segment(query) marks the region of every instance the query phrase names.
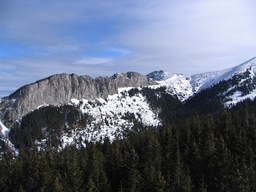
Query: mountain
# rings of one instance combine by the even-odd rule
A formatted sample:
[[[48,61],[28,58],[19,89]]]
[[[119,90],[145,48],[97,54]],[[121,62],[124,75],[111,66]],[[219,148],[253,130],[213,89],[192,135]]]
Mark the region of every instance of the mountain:
[[[253,99],[255,96],[255,89],[254,91],[255,83],[256,61],[256,57],[255,57],[237,66],[227,69],[221,71],[209,72],[188,76],[181,74],[173,74],[168,76],[164,75],[169,73],[162,71],[155,71],[147,76],[151,78],[156,81],[163,86],[166,86],[169,93],[175,95],[182,101],[184,101],[190,98],[196,94],[204,90],[215,86],[224,81],[230,81],[232,78],[233,80],[237,78],[239,79],[232,83],[232,87],[228,87],[223,93],[229,101],[225,102],[226,106],[227,105],[235,104],[245,99],[249,98]],[[239,91],[243,87],[249,91],[243,93]]]
[[[208,100],[213,97],[218,97],[224,105],[228,107],[236,104],[246,99],[254,99],[256,95],[256,78],[255,74],[256,70],[256,58],[253,58],[237,66],[221,71],[203,74],[195,75],[191,77],[192,87],[196,83],[195,93],[199,93],[201,95],[205,93],[205,92],[209,92],[209,88],[213,92],[214,89],[215,91],[208,96]]]
[[[116,138],[123,138],[127,132],[131,131],[133,127],[139,125],[143,126],[156,127],[162,125],[162,115],[181,104],[177,98],[167,93],[165,88],[160,88],[152,89],[148,87],[142,88],[120,88],[118,93],[110,96],[106,99],[100,98],[91,100],[81,99],[83,100],[73,99],[72,98],[70,104],[54,106],[52,105],[47,106],[43,106],[25,115],[19,122],[15,124],[10,133],[9,137],[16,147],[21,148],[28,148],[45,149],[49,147],[60,150],[69,145],[84,146],[90,141],[101,141],[107,138],[112,141]]]
[[[167,88],[167,90],[170,94],[175,95],[182,101],[184,101],[191,97],[200,91],[218,83],[216,80],[228,70],[212,72],[208,72],[189,76],[182,74],[170,74],[161,70],[159,71],[155,71],[146,75],[150,78],[155,81],[162,86],[168,87]]]
[[[122,73],[116,74],[111,77],[101,77],[94,79],[88,76],[80,76],[73,74],[59,74],[51,76],[45,79],[40,80],[34,83],[22,87],[9,96],[2,99],[0,106],[1,111],[2,115],[6,122],[12,122],[21,119],[25,115],[41,106],[47,105],[51,105],[66,104],[70,102],[72,98],[81,99],[88,99],[90,100],[98,98],[106,98],[110,95],[118,93],[118,88],[125,87],[138,87],[156,84],[146,77],[138,73],[134,72],[129,72],[127,73]]]
[[[155,71],[145,76],[136,72],[118,73],[110,77],[101,77],[94,79],[88,76],[80,76],[73,74],[57,74],[22,87],[9,96],[2,99],[0,104],[1,114],[1,118],[4,123],[9,129],[1,123],[0,146],[4,146],[14,151],[14,146],[17,148],[35,148],[39,150],[53,147],[60,150],[69,145],[85,146],[87,141],[100,141],[108,137],[111,141],[118,137],[122,138],[137,125],[154,127],[163,125],[171,116],[181,116],[193,111],[205,113],[216,112],[226,107],[230,107],[246,99],[254,99],[256,95],[256,79],[255,74],[256,58],[253,58],[248,61],[232,68],[220,71],[203,73],[189,76],[181,74],[172,74],[162,71]]]
[[[94,79],[88,76],[80,76],[73,74],[57,74],[22,87],[7,97],[3,98],[0,103],[1,117],[5,124],[13,130],[14,127],[22,127],[29,117],[33,117],[32,121],[36,120],[32,114],[42,112],[38,109],[45,108],[44,112],[52,113],[52,106],[55,106],[56,112],[54,115],[66,118],[67,112],[60,113],[57,109],[63,108],[64,112],[68,107],[65,105],[72,105],[72,101],[75,99],[79,100],[86,99],[92,101],[96,100],[100,98],[103,100],[108,98],[111,95],[117,95],[119,92],[119,88],[132,87],[142,87],[157,84],[145,76],[135,72],[129,72],[127,73],[117,73],[110,77],[101,77]],[[2,142],[2,146],[12,149],[14,147],[8,144],[11,142],[6,142],[8,138],[4,134],[0,138]],[[42,118],[48,118],[49,121],[57,121],[53,119],[55,118],[43,116]],[[37,129],[34,127],[44,128],[37,124],[30,128],[33,129]],[[70,113],[77,112],[78,108],[72,109]],[[52,126],[47,121],[43,126]],[[1,130],[5,130],[6,126],[2,126]],[[73,120],[78,122],[78,119]],[[39,117],[35,118],[39,120]],[[86,128],[85,124],[83,128]],[[87,140],[90,137],[86,137]]]
[[[0,122],[0,187],[1,191],[105,191],[188,191],[192,192],[203,191],[215,192],[238,191],[256,191],[255,179],[256,175],[255,163],[256,147],[256,100],[254,100],[256,93],[255,58],[238,66],[218,72],[212,72],[188,76],[181,74],[160,75],[166,73],[162,71],[156,75],[145,76],[135,73],[126,73],[116,74],[111,77],[93,79],[88,77],[92,81],[86,84],[85,76],[67,75],[56,75],[23,87],[14,93],[2,100],[1,107],[2,118]],[[8,104],[13,103],[19,104],[40,101],[26,108],[27,112],[23,114],[15,114],[17,106]],[[19,119],[9,119],[7,113],[14,113]],[[79,83],[72,82],[72,76],[76,76]],[[88,91],[92,96],[86,98],[87,93],[83,91]]]

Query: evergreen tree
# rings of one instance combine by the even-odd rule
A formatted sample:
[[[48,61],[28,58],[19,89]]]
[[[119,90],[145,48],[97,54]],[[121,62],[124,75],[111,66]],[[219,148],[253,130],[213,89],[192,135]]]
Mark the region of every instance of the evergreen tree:
[[[86,188],[86,190],[84,191],[89,192],[98,192],[98,190],[94,183],[92,178],[89,178]]]

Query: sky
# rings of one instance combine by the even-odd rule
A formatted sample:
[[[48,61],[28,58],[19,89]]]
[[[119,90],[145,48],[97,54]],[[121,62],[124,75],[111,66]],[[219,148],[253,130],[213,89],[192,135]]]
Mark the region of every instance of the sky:
[[[0,97],[5,96],[23,85],[56,73],[75,73],[81,75],[89,75],[93,77],[102,76],[109,76],[117,72],[135,71],[145,74],[155,70],[164,70],[171,73],[183,73],[188,75],[202,72],[219,70],[237,65],[256,56],[256,27],[255,23],[256,13],[256,0],[132,0],[0,0]]]

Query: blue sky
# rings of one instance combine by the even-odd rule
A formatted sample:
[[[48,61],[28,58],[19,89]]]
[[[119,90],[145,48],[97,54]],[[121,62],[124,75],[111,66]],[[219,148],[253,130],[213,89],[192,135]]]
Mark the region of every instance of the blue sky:
[[[0,0],[0,96],[6,95],[23,85],[56,73],[73,73],[90,75],[94,77],[111,75],[116,72],[137,71],[145,74],[154,70],[161,69],[171,72],[190,74],[222,69],[236,65],[256,55],[256,29],[255,25],[256,11],[256,2],[252,0],[163,0],[62,0]]]

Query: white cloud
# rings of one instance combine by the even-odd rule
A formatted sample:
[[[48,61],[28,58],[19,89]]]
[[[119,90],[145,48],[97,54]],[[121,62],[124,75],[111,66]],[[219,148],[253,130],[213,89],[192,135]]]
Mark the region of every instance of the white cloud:
[[[10,87],[14,87],[16,82],[17,88],[23,83],[28,83],[51,74],[65,72],[91,75],[95,77],[99,75],[105,76],[116,72],[131,71],[137,71],[145,73],[158,69],[163,69],[170,72],[195,73],[226,68],[243,62],[256,55],[256,30],[254,22],[256,17],[256,2],[252,0],[196,0],[192,1],[178,0],[139,0],[110,0],[106,1],[98,0],[79,0],[75,1],[65,0],[47,0],[43,2],[39,0],[14,1],[2,0],[0,4],[1,29],[0,34],[1,39],[11,40],[29,47],[46,50],[45,54],[31,54],[21,58],[12,58],[0,61],[0,67],[5,72],[2,76],[0,86],[4,84],[4,90],[9,81]],[[117,57],[106,54],[98,54],[99,50],[106,49],[120,55]],[[88,52],[97,52],[97,54],[88,54]]]
[[[189,2],[187,0],[186,3],[182,1],[174,3],[170,1],[168,3],[160,5],[149,10],[144,10],[144,19],[146,22],[141,23],[140,27],[135,25],[131,26],[123,32],[119,40],[137,53],[135,57],[144,58],[146,54],[151,56],[147,59],[137,65],[151,66],[150,68],[157,67],[174,72],[194,73],[211,70],[216,70],[228,67],[237,64],[242,61],[254,56],[256,45],[256,29],[254,26],[254,19],[256,15],[255,2],[248,0],[218,0],[214,1],[206,0],[197,0]]]
[[[74,64],[81,65],[97,65],[109,63],[113,61],[113,59],[112,58],[96,57],[85,57],[87,58],[83,58],[75,62]]]

